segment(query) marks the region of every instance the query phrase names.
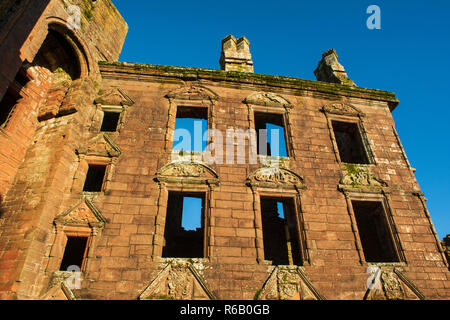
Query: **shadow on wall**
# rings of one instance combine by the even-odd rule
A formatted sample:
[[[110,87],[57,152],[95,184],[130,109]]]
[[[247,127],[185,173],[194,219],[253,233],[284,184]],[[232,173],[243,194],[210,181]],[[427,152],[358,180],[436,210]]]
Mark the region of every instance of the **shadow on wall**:
[[[5,213],[5,211],[3,207],[3,197],[0,193],[0,218],[2,218],[4,213]]]

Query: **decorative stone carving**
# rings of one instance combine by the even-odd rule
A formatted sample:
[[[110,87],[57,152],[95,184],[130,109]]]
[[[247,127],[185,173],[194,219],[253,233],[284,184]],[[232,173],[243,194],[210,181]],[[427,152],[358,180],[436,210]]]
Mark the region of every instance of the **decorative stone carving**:
[[[423,300],[426,298],[413,283],[402,273],[398,269],[386,268],[382,267],[378,279],[374,279],[377,281],[373,287],[368,289],[364,298],[366,300]]]
[[[369,167],[363,166],[359,166],[350,164],[346,164],[343,170],[343,176],[340,181],[339,187],[341,190],[352,189],[358,189],[365,190],[363,189],[378,190],[382,190],[388,187],[387,183],[381,179],[376,177],[375,175],[371,173]]]
[[[171,99],[186,100],[205,100],[214,101],[218,100],[218,95],[211,90],[202,86],[196,85],[189,86],[184,86],[177,89],[168,93],[166,97]]]
[[[54,220],[55,224],[75,226],[85,226],[92,227],[103,228],[107,220],[96,207],[88,198],[84,197],[75,205],[61,214],[57,216]]]
[[[63,300],[77,300],[73,292],[70,288],[66,283],[67,279],[72,276],[72,272],[55,272],[53,275],[49,290],[39,299],[42,300],[50,300],[54,301]]]
[[[118,88],[113,88],[109,89],[100,91],[99,96],[95,99],[95,103],[97,104],[115,106],[130,106],[134,104],[134,102],[122,89]]]
[[[323,300],[323,298],[320,294],[314,287],[301,268],[292,266],[277,266],[272,272],[262,289],[260,290],[255,298],[258,300]]]
[[[281,96],[273,93],[256,92],[247,97],[244,101],[244,103],[248,104],[264,106],[279,107],[289,108],[289,109],[293,108],[293,106],[288,100]]]
[[[212,300],[216,299],[215,295],[210,291],[206,283],[192,263],[179,259],[175,259],[167,264],[164,268],[146,289],[142,293],[139,297],[140,300]]]
[[[326,105],[322,108],[322,111],[326,113],[341,115],[354,116],[366,116],[360,110],[353,106],[345,103],[339,103],[341,102],[337,103],[333,103]]]
[[[218,176],[216,172],[212,169],[202,163],[194,162],[172,162],[160,169],[157,174],[157,179],[160,181],[184,182],[201,183],[209,183],[218,184]]]
[[[295,173],[289,170],[284,168],[274,167],[268,167],[264,168],[260,168],[248,176],[247,180],[247,184],[259,186],[274,187],[280,187],[284,188],[288,187],[304,189],[305,187],[303,178]]]
[[[109,157],[119,157],[121,153],[120,149],[111,139],[107,134],[101,133],[95,137],[82,146],[77,150],[77,153],[80,154],[92,156]]]

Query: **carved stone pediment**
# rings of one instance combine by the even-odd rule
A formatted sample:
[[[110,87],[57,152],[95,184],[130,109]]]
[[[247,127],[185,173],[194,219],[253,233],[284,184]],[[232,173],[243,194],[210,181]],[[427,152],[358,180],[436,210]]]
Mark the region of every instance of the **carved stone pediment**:
[[[366,293],[364,299],[367,300],[423,300],[426,298],[419,290],[403,273],[397,269],[379,267],[375,267],[376,273],[375,271],[369,280],[369,288]]]
[[[256,92],[247,97],[244,101],[244,103],[249,104],[263,106],[280,107],[289,108],[293,108],[293,105],[285,98],[281,96],[274,93]]]
[[[216,172],[212,169],[202,163],[196,162],[171,162],[159,170],[157,174],[157,178],[159,181],[174,182],[180,182],[201,183],[218,184],[218,176]]]
[[[343,167],[343,175],[340,181],[339,185],[339,189],[344,190],[379,191],[388,189],[388,184],[383,180],[377,177],[371,173],[370,168],[365,166],[351,165],[348,164]]]
[[[333,103],[326,105],[322,108],[322,111],[326,113],[341,115],[352,116],[358,117],[359,116],[365,116],[365,114],[363,113],[357,108],[349,104],[338,102],[337,103]]]
[[[75,205],[61,214],[56,217],[54,221],[56,225],[57,224],[67,226],[79,226],[92,227],[103,228],[105,223],[106,223],[106,219],[91,201],[87,198],[83,198]]]
[[[107,134],[101,133],[80,147],[77,151],[78,154],[93,156],[108,157],[119,157],[121,153],[120,149],[111,139]]]
[[[260,187],[291,188],[306,189],[303,178],[290,170],[285,168],[275,167],[265,167],[258,169],[247,177],[247,184],[256,186]]]
[[[257,295],[256,299],[259,300],[323,300],[323,298],[310,281],[300,267],[286,266],[277,266],[273,271],[264,285]]]
[[[134,102],[122,89],[118,88],[110,88],[112,89],[102,90],[100,91],[99,96],[95,99],[95,103],[97,104],[115,106],[130,106],[134,104]]]
[[[182,262],[178,261],[174,262],[168,263],[164,268],[146,289],[142,293],[139,297],[140,300],[215,300],[216,298],[212,292],[209,289],[204,279],[192,264],[188,262]]]
[[[218,95],[211,90],[205,87],[198,85],[192,85],[190,86],[184,86],[168,93],[166,97],[171,99],[186,100],[205,100],[214,101],[218,100]]]
[[[47,292],[42,296],[40,300],[54,301],[77,300],[74,294],[70,288],[66,283],[67,278],[71,276],[71,273],[66,273],[65,277],[57,277],[52,279],[52,284]]]

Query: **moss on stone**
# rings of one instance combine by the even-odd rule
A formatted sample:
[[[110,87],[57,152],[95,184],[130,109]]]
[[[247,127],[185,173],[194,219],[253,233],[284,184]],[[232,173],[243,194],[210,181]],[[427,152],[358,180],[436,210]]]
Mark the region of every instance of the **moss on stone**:
[[[215,69],[184,67],[177,67],[161,65],[155,65],[135,63],[115,62],[99,62],[99,66],[111,66],[145,72],[158,71],[164,73],[164,76],[169,76],[185,78],[206,79],[254,84],[259,84],[304,90],[309,91],[314,91],[330,95],[343,95],[366,98],[368,96],[375,99],[387,101],[395,105],[399,103],[394,93],[375,89],[367,89],[346,85],[294,78],[285,76],[267,75],[235,71],[227,71]]]

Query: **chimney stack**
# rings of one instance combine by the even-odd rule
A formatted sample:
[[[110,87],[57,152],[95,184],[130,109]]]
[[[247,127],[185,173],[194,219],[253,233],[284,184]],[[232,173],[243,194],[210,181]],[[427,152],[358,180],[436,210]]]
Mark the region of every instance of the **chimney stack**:
[[[222,40],[222,51],[220,61],[221,69],[227,71],[254,72],[253,65],[252,57],[249,49],[250,43],[244,36],[236,40],[235,36],[229,35]]]
[[[327,50],[322,56],[322,59],[319,63],[318,68],[314,72],[315,76],[318,81],[333,83],[343,84],[353,86],[357,86],[353,81],[349,79],[344,67],[338,62],[338,55],[334,49]]]

